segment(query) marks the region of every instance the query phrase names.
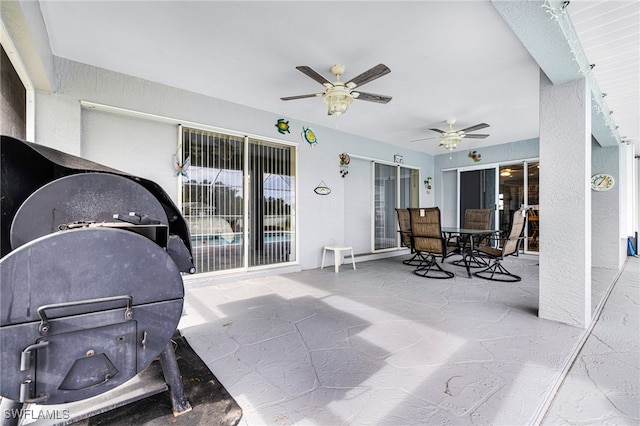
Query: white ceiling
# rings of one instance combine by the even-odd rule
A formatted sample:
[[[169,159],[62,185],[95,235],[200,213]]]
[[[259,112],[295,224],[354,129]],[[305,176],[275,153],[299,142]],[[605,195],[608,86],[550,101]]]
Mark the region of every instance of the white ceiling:
[[[480,149],[484,146],[538,137],[538,66],[488,0],[399,2],[367,1],[333,2],[291,1],[45,1],[40,2],[54,55],[275,113],[302,125],[320,125],[433,154],[445,153],[436,139],[417,142],[410,141],[435,136],[430,127],[445,128],[444,119],[457,118],[457,129],[485,122],[492,126],[478,132],[491,134],[484,140],[465,139],[459,149]],[[586,1],[575,1],[578,34],[593,35],[596,27],[605,31],[582,41],[589,60],[596,63],[597,80],[622,134],[638,144],[639,2],[598,1],[595,9]],[[341,117],[328,116],[319,97],[283,102],[279,97],[320,92],[323,87],[294,68],[305,64],[333,81],[329,68],[338,62],[346,66],[345,81],[381,62],[389,66],[391,73],[363,86],[362,91],[393,96],[393,100],[386,105],[356,100]],[[626,54],[614,54],[623,48],[617,35],[609,37],[602,24],[609,21],[619,22],[620,17],[607,11],[623,5],[631,36],[625,38]],[[618,72],[621,60],[629,71],[623,80]]]
[[[583,49],[590,63],[595,65],[593,72],[602,92],[607,93],[606,102],[613,113],[612,117],[617,126],[622,140],[628,140],[635,144],[636,152],[640,153],[640,1],[617,1],[607,0],[593,1],[577,0],[570,3],[567,10],[577,32]]]

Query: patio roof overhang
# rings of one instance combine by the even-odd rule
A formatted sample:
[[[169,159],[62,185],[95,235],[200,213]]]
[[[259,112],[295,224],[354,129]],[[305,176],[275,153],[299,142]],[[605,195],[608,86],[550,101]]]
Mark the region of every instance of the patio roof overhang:
[[[568,2],[558,0],[530,1],[491,0],[493,5],[533,57],[541,69],[553,84],[559,85],[582,78],[586,79],[592,98],[591,107],[592,135],[602,147],[618,146],[621,142],[621,138],[602,93],[595,78],[591,72],[592,68],[581,45],[573,25],[565,8]]]

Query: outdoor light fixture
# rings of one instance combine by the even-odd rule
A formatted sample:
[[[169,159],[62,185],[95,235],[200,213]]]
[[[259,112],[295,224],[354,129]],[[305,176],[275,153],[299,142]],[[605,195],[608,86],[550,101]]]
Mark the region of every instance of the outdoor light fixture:
[[[338,86],[331,87],[322,97],[324,102],[328,108],[328,114],[338,116],[346,112],[349,106],[353,101],[353,95],[351,95],[346,87],[337,85]]]
[[[450,151],[452,151],[456,149],[457,148],[457,144],[462,140],[462,137],[457,134],[449,134],[441,139],[441,143],[444,148]]]

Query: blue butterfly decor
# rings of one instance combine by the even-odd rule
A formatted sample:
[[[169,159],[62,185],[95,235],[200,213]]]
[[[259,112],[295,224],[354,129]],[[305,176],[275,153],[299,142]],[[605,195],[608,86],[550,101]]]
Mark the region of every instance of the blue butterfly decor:
[[[190,165],[190,156],[185,159],[185,160],[181,162],[178,156],[174,154],[173,159],[175,172],[175,176],[182,176],[187,177],[187,171]]]

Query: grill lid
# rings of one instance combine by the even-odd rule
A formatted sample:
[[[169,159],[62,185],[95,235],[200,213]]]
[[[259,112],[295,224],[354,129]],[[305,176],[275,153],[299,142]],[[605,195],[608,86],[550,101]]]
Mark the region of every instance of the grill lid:
[[[44,185],[28,197],[16,212],[11,229],[11,243],[13,250],[36,238],[58,231],[62,225],[74,222],[110,222],[114,220],[114,214],[127,215],[132,212],[147,217],[168,226],[167,216],[158,200],[145,188],[132,180],[117,175],[102,173],[85,173],[66,176]]]

